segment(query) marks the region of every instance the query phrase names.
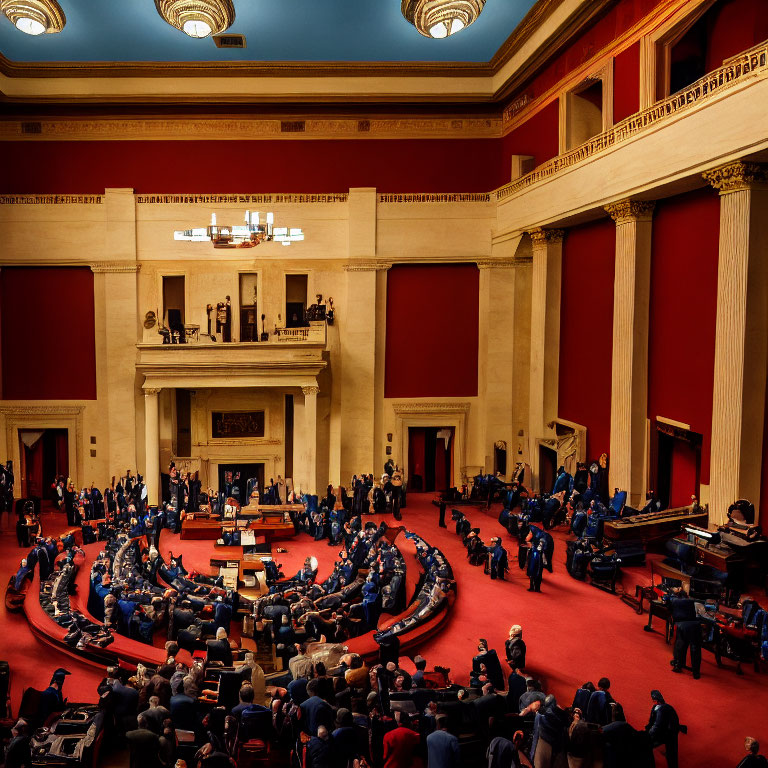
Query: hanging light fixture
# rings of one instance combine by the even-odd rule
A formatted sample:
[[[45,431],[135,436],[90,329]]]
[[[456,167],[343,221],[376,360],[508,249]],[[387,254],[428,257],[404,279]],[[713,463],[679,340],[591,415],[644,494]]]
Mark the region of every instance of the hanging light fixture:
[[[56,0],[0,0],[0,11],[22,32],[35,36],[45,33],[57,33],[63,30],[66,22],[65,14]]]
[[[221,33],[233,24],[235,17],[235,11],[232,0],[155,0],[155,4],[159,13],[166,22],[193,38],[202,38]]]
[[[401,0],[401,12],[406,19],[415,26],[419,33],[426,37],[437,38],[444,38],[452,35],[467,27],[477,19],[483,9],[486,0]]]

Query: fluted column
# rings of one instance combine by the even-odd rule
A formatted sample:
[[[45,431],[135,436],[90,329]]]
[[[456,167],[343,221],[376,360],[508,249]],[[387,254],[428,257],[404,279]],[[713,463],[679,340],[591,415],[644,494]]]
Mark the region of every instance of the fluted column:
[[[703,174],[705,179],[721,193],[717,303],[710,482],[710,522],[723,522],[730,503],[739,498],[747,498],[759,508],[767,361],[768,309],[768,261],[765,254],[768,243],[768,179],[764,166],[739,161]]]
[[[305,434],[306,450],[306,472],[309,484],[305,491],[310,494],[318,493],[317,476],[317,396],[320,389],[316,386],[303,386],[302,390],[304,397]]]
[[[147,489],[147,501],[149,505],[159,505],[160,479],[159,414],[159,394],[162,389],[154,388],[144,388],[145,408],[145,464],[144,479]]]
[[[616,238],[613,325],[610,453],[610,485],[628,491],[630,505],[636,506],[645,493],[645,442],[647,417],[648,335],[653,201],[624,200],[606,206],[606,210],[616,222]]]
[[[558,397],[561,283],[562,244],[565,233],[561,230],[538,229],[530,232],[533,263],[532,274],[531,310],[530,384],[529,391],[529,454],[534,477],[534,483],[538,484],[538,439],[554,434],[546,425],[557,417]]]

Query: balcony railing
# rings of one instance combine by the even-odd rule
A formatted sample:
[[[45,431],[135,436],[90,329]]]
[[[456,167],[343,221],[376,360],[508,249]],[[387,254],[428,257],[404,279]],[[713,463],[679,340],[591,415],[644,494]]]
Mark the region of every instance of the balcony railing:
[[[768,40],[730,59],[721,67],[709,73],[688,87],[619,122],[606,132],[597,135],[578,147],[554,158],[543,164],[530,173],[496,190],[497,201],[501,201],[582,161],[608,148],[623,142],[657,124],[669,116],[689,109],[702,101],[721,93],[729,88],[750,78],[764,75],[768,69]]]
[[[277,328],[275,332],[277,341],[283,343],[320,343],[324,344],[326,340],[326,324],[324,320],[320,322],[313,322],[308,326],[304,327],[286,328]]]

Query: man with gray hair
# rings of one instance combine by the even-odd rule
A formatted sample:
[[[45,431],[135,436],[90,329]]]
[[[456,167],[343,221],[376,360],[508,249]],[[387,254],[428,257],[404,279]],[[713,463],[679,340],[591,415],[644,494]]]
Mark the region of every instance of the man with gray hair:
[[[737,768],[768,768],[768,761],[764,756],[759,754],[760,748],[759,742],[754,738],[749,736],[745,738],[744,746],[747,754],[739,763]]]

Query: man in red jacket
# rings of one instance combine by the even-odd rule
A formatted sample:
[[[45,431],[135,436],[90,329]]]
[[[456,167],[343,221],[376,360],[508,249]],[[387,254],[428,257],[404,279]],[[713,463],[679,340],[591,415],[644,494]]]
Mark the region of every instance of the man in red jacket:
[[[384,768],[411,768],[415,766],[421,766],[422,762],[417,753],[420,745],[420,736],[410,728],[410,718],[407,713],[396,711],[395,718],[399,726],[388,732],[383,738],[383,750]]]

